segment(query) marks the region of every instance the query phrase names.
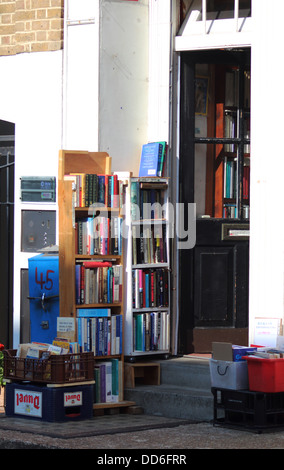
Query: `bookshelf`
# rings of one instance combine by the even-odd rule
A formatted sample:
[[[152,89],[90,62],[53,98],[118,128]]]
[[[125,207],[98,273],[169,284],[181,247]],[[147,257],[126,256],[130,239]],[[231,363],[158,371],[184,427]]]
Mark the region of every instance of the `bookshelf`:
[[[111,158],[106,152],[89,152],[60,150],[59,157],[58,198],[59,202],[59,280],[60,316],[76,318],[76,339],[80,346],[81,351],[93,351],[95,358],[94,378],[95,382],[94,409],[122,406],[128,406],[130,402],[125,402],[123,395],[123,381],[124,367],[123,342],[124,338],[123,305],[124,299],[123,288],[123,279],[124,273],[120,207],[122,186],[117,176],[111,173]]]
[[[249,218],[249,194],[250,172],[250,111],[249,107],[250,103],[250,96],[246,78],[247,71],[234,68],[228,68],[221,71],[217,71],[217,78],[225,81],[225,95],[220,100],[220,93],[217,87],[216,120],[216,137],[225,138],[229,142],[222,145],[216,146],[216,162],[215,183],[215,216],[230,219],[236,219],[240,218],[246,220]],[[218,158],[221,158],[221,164],[218,169]]]
[[[168,178],[160,177],[131,177],[129,181],[126,198],[126,210],[128,215],[129,231],[127,255],[127,283],[128,289],[125,316],[125,334],[124,353],[127,359],[134,361],[136,357],[140,357],[152,355],[168,355],[170,351],[170,276],[169,229]]]
[[[216,65],[209,68],[209,93],[212,98],[209,102],[207,115],[200,117],[195,130],[202,129],[200,135],[195,131],[195,142],[199,157],[206,154],[206,174],[203,178],[205,182],[205,207],[197,207],[198,216],[203,213],[215,218],[249,220],[250,168],[250,71],[242,66],[226,66]],[[195,192],[202,191],[201,187],[197,187]],[[197,202],[200,197],[196,197]]]

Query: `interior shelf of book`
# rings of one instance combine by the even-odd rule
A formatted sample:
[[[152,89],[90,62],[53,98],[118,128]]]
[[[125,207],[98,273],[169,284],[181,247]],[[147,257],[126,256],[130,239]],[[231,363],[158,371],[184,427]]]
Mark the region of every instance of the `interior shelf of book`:
[[[222,160],[223,158],[223,218],[238,218],[239,214],[238,205],[241,204],[242,211],[241,215],[243,219],[249,219],[249,199],[250,177],[250,149],[249,138],[250,134],[249,127],[249,120],[250,114],[248,110],[244,110],[244,114],[243,127],[242,132],[244,139],[242,158],[240,159],[239,145],[232,142],[228,144],[224,144]],[[239,110],[235,107],[225,107],[225,137],[229,139],[234,139],[238,138],[238,116]]]
[[[94,377],[96,382],[94,393],[94,407],[115,406],[123,402],[123,342],[124,338],[123,327],[123,279],[124,271],[121,227],[122,219],[120,214],[122,189],[118,176],[111,173],[111,158],[104,152],[59,151],[59,232],[60,316],[74,316],[76,321],[76,338],[81,352],[92,351],[95,357]]]
[[[209,65],[207,71],[209,78],[207,92],[213,99],[209,100],[206,114],[195,116],[195,200],[197,204],[197,216],[209,215],[210,217],[249,220],[250,164],[250,75],[249,71],[240,67],[222,66],[215,65]]]
[[[170,348],[170,287],[169,250],[169,229],[168,184],[168,178],[158,178],[138,177],[130,179],[130,237],[129,241],[130,247],[130,263],[128,281],[130,293],[128,301],[126,324],[126,333],[127,337],[125,354],[131,356],[168,353]]]

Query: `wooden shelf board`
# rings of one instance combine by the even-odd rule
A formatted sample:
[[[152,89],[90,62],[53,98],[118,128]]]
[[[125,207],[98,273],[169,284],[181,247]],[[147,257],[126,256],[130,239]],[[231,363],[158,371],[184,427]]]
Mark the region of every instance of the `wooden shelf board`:
[[[119,402],[115,402],[105,403],[107,402],[101,403],[94,403],[93,405],[93,409],[97,409],[112,408],[126,407],[135,405],[135,402],[131,401],[123,401]]]

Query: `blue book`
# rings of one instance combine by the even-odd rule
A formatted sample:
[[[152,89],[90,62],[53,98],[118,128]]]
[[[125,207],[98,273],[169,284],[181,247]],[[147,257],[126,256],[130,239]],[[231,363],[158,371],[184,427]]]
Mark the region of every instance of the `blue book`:
[[[78,319],[77,322],[77,330],[78,342],[80,346],[81,349],[82,343],[82,338],[81,323],[81,319]],[[82,349],[81,352],[83,352]]]
[[[153,143],[149,143],[142,146],[141,158],[140,162],[139,177],[155,177],[158,175],[159,165],[161,161],[163,147],[158,141]]]
[[[77,316],[80,317],[110,317],[111,313],[111,309],[109,308],[78,308],[77,311]]]
[[[105,318],[103,320],[103,325],[104,343],[104,348],[103,353],[104,355],[108,355],[108,320],[109,319]]]
[[[80,291],[81,279],[80,272],[81,266],[79,265],[75,265],[75,290],[76,300],[76,304],[80,304]]]
[[[148,308],[150,305],[150,299],[149,282],[149,275],[147,272],[145,275],[145,306],[146,307]]]
[[[99,319],[98,322],[98,332],[97,353],[98,356],[102,356],[103,354],[104,346],[104,342],[103,325],[103,319]]]

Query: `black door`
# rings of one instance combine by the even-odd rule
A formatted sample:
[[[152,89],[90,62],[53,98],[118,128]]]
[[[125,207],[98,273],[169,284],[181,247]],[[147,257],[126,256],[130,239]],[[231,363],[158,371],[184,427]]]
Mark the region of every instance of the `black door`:
[[[249,247],[249,194],[250,144],[250,49],[243,50],[184,53],[181,60],[180,171],[180,203],[196,203],[196,242],[194,248],[180,250],[180,307],[179,352],[184,354],[192,352],[212,352],[212,341],[227,341],[237,344],[247,344],[248,336]]]

